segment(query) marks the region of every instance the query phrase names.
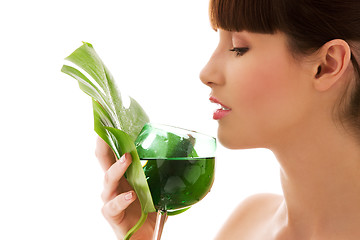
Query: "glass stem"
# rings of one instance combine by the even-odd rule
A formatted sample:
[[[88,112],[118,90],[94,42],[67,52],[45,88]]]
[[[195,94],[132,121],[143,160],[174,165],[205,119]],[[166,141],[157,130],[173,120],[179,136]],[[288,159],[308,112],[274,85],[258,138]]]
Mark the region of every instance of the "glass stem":
[[[155,231],[153,236],[153,240],[160,240],[161,238],[162,233],[163,229],[167,216],[167,211],[161,210],[157,210],[157,215],[156,220]]]

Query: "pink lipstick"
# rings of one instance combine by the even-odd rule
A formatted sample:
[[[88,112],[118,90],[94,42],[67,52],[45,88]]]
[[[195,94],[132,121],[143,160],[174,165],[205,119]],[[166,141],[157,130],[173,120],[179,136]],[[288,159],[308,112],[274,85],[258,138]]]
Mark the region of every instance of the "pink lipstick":
[[[212,96],[211,96],[209,100],[213,103],[219,104],[220,106],[220,108],[215,110],[213,114],[213,119],[215,120],[219,120],[226,116],[227,115],[231,112],[231,108],[228,107],[222,104],[219,100]]]

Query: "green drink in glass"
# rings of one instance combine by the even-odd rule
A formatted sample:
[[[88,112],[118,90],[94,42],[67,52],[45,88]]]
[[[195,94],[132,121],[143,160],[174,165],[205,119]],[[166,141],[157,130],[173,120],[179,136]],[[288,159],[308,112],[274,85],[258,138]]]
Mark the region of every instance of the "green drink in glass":
[[[155,207],[158,212],[157,225],[155,230],[154,239],[160,239],[164,221],[168,213],[170,214],[190,206],[201,200],[210,190],[214,180],[215,155],[216,143],[215,138],[192,131],[170,126],[151,124],[146,124],[139,135],[135,143],[140,158],[143,162],[143,167],[154,203]]]

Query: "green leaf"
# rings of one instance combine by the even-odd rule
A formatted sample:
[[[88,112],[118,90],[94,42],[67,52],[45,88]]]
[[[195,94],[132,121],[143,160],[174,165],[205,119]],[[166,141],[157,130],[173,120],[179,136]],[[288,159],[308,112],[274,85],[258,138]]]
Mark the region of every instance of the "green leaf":
[[[172,211],[168,211],[167,214],[169,216],[174,216],[182,213],[186,211],[191,208],[191,206],[189,207],[183,208],[178,210]]]
[[[129,108],[124,107],[123,104],[121,94],[118,90],[114,80],[110,72],[99,57],[90,43],[85,43],[65,59],[73,63],[90,75],[95,81],[100,88],[99,91],[99,95],[103,94],[106,105],[97,99],[96,100],[105,108],[109,108],[110,112],[108,114],[112,116],[115,127],[122,130],[128,134],[134,142],[145,123],[150,121],[144,110],[141,107],[134,99],[130,98],[130,104]],[[67,70],[71,67],[67,66],[63,68],[64,72],[70,75],[75,74]],[[83,79],[84,76],[76,75]],[[93,86],[96,86],[94,82]]]
[[[105,110],[109,116],[109,122],[111,122],[111,125],[106,125],[109,126],[115,127],[116,117],[112,112],[112,111],[108,105],[106,97],[88,78],[75,68],[65,65],[64,65],[61,70],[63,72],[71,76],[77,80],[78,80],[79,85],[80,89],[91,97],[96,101],[100,103],[103,108],[105,108]]]
[[[123,106],[121,95],[116,87],[114,79],[95,51],[91,44],[85,43],[77,49],[69,56],[66,59],[77,65],[79,69],[84,71],[91,77],[90,79],[77,69],[73,67],[66,65],[62,67],[61,71],[76,79],[78,81],[80,89],[91,97],[93,101],[94,129],[99,136],[112,148],[118,159],[125,153],[129,152],[132,157],[132,162],[126,172],[128,182],[134,189],[141,204],[142,215],[137,224],[126,234],[126,240],[145,222],[148,212],[156,212],[152,199],[145,175],[137,152],[134,143],[135,140],[142,128],[149,120],[145,112],[139,104],[131,97],[129,109]]]
[[[107,132],[104,127],[111,127],[110,122],[110,117],[108,114],[102,107],[99,103],[94,100],[93,101],[93,105],[94,125],[94,129],[97,134],[109,145],[115,154],[118,160],[122,155],[120,149],[117,149],[117,148],[114,142],[111,137]]]

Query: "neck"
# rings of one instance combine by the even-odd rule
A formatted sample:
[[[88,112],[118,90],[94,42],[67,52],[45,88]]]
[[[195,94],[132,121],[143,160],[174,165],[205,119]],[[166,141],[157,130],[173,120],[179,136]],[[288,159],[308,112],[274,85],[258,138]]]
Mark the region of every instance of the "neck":
[[[359,230],[360,220],[360,147],[353,137],[333,126],[324,124],[322,126],[318,126],[310,131],[306,131],[297,132],[291,140],[281,143],[280,147],[275,147],[272,149],[280,163],[281,167],[281,179],[285,201],[280,211],[283,219],[282,231],[290,232],[302,239],[310,239],[311,237],[328,235],[333,236],[334,232],[344,235],[349,232],[355,232],[360,234]]]

